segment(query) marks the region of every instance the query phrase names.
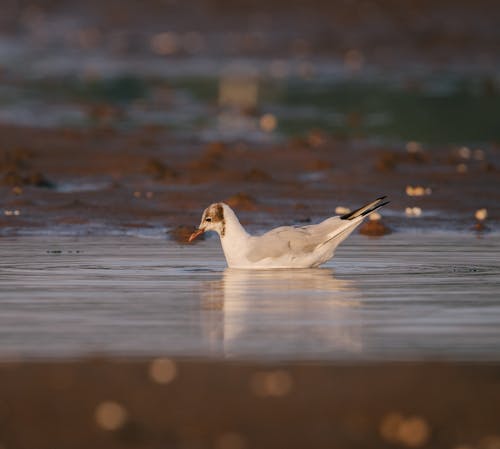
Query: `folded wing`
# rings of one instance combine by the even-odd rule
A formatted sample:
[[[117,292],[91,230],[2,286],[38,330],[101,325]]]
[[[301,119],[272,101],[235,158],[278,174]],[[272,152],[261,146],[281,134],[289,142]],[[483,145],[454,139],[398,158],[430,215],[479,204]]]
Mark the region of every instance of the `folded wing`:
[[[338,230],[340,233],[347,223],[338,217],[332,217],[316,225],[312,225],[301,227],[297,227],[287,226],[274,229],[258,237],[253,237],[247,257],[249,261],[256,262],[268,258],[278,258],[287,254],[292,257],[312,253],[316,248],[332,238]]]

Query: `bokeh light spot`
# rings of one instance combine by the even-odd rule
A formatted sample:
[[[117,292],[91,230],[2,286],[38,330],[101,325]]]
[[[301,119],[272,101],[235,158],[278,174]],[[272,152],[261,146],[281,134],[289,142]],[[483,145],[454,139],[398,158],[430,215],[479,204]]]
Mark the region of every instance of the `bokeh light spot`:
[[[109,430],[111,431],[116,430],[122,427],[125,422],[127,418],[127,413],[124,407],[118,403],[113,401],[106,401],[99,404],[95,412],[95,418],[98,426],[105,430]]]
[[[487,209],[483,208],[482,209],[478,209],[475,213],[475,218],[479,221],[483,221],[487,218],[488,214]]]
[[[419,447],[426,444],[430,436],[430,429],[425,419],[417,416],[413,416],[406,418],[399,413],[393,412],[384,416],[381,422],[379,431],[382,438],[387,441],[393,443],[399,443],[411,447]]]
[[[167,384],[174,380],[177,375],[177,367],[175,362],[167,358],[155,358],[151,363],[149,369],[149,373],[152,380],[157,383],[162,384]]]
[[[406,149],[408,153],[413,154],[418,153],[422,151],[422,147],[420,143],[415,141],[408,141],[406,145]]]
[[[275,116],[272,114],[268,113],[263,115],[260,119],[260,126],[262,130],[266,132],[270,132],[274,131],[277,126],[277,120]]]
[[[343,206],[337,206],[335,209],[335,213],[339,215],[342,215],[350,213],[352,211],[348,208]]]
[[[408,217],[420,217],[422,214],[422,209],[419,207],[406,207],[405,211],[405,215]]]

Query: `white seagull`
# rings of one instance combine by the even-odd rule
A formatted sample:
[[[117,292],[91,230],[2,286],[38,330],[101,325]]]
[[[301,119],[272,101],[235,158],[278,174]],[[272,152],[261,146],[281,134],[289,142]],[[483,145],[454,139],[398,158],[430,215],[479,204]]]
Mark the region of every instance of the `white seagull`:
[[[317,224],[299,227],[291,226],[284,226],[273,229],[260,236],[253,236],[247,233],[239,221],[233,210],[226,204],[221,202],[212,204],[204,210],[199,228],[189,237],[189,243],[203,233],[209,231],[216,231],[219,235],[228,267],[232,268],[253,269],[288,268],[308,268],[317,267],[331,259],[338,245],[363,221],[364,217],[387,203],[384,196],[354,211],[344,215],[331,217]]]

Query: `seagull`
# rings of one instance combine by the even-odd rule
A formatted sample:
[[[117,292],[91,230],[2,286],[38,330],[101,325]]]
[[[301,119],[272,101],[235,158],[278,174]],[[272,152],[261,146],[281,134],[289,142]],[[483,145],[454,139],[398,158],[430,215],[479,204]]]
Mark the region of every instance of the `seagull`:
[[[338,245],[351,234],[354,229],[361,223],[366,216],[388,203],[383,196],[352,212],[339,216],[330,217],[317,224],[299,227],[293,226],[284,226],[273,229],[259,236],[250,235],[242,226],[233,210],[226,204],[222,202],[212,204],[204,210],[199,227],[189,238],[189,243],[205,232],[214,231],[219,235],[225,257],[229,268],[254,269],[265,269],[312,268],[320,266],[332,258]]]

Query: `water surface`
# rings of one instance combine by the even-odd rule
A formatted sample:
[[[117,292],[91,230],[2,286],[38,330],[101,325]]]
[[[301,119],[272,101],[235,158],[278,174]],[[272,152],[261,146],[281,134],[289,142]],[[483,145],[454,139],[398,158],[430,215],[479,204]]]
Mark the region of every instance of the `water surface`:
[[[491,234],[481,239],[469,235],[439,233],[424,235],[405,233],[377,239],[355,236],[338,249],[337,256],[323,268],[306,270],[251,271],[227,269],[217,240],[212,239],[194,246],[180,246],[170,241],[129,237],[77,238],[45,237],[2,238],[0,249],[0,357],[69,357],[91,354],[147,355],[159,353],[178,356],[235,357],[287,360],[323,359],[330,360],[361,360],[441,358],[456,360],[500,360],[500,265],[498,236]]]

